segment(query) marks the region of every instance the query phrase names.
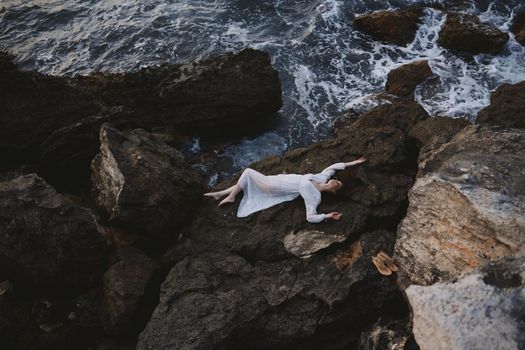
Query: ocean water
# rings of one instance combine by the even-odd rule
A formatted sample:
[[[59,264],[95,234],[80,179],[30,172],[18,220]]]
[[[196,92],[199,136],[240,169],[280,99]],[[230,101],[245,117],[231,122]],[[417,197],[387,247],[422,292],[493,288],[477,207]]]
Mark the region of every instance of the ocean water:
[[[432,69],[439,78],[430,80],[417,89],[415,99],[432,115],[474,119],[478,111],[489,103],[490,92],[502,83],[514,83],[525,80],[525,50],[512,36],[503,53],[497,56],[479,55],[467,61],[437,46],[438,33],[446,17],[444,11],[428,8],[414,41],[405,48],[380,43],[353,29],[351,20],[354,15],[378,10],[403,8],[415,4],[437,5],[478,15],[481,19],[507,31],[516,12],[525,6],[524,0],[419,1],[403,0],[274,0],[268,1],[246,0],[149,0],[135,1],[113,0],[36,0],[32,1],[2,0],[0,4],[0,48],[14,54],[22,68],[58,75],[84,74],[94,71],[121,72],[166,62],[177,63],[250,47],[269,52],[282,81],[284,105],[279,114],[279,124],[272,130],[258,137],[244,140],[222,151],[219,156],[232,158],[235,170],[269,154],[278,154],[289,148],[305,145],[330,136],[332,123],[347,108],[363,111],[377,104],[376,99],[369,97],[383,91],[387,73],[398,66],[415,60],[428,59]],[[189,147],[198,153],[198,138]]]

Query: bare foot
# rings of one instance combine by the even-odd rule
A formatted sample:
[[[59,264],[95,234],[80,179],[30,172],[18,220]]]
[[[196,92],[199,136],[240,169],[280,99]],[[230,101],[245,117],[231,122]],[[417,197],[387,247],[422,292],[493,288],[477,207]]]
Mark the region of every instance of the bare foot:
[[[212,199],[218,200],[225,195],[221,192],[208,192],[210,193],[205,193],[204,196],[207,197],[214,198]]]
[[[232,197],[228,196],[219,203],[219,207],[221,207],[225,205],[230,203],[234,203],[235,201],[235,197]]]

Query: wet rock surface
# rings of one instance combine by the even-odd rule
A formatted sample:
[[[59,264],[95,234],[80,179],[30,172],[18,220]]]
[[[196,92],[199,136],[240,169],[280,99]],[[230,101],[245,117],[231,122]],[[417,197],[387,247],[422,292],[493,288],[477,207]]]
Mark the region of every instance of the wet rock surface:
[[[409,135],[416,140],[419,146],[434,147],[431,145],[438,143],[444,143],[449,141],[452,137],[466,126],[471,124],[465,119],[460,118],[454,119],[447,117],[432,117],[418,123],[411,128]]]
[[[432,71],[429,66],[428,61],[424,60],[403,65],[389,72],[385,88],[386,92],[392,94],[403,97],[407,97],[412,95],[417,86],[428,78],[433,75]]]
[[[525,345],[525,336],[522,316],[525,312],[525,291],[524,287],[525,273],[525,261],[523,257],[507,258],[489,264],[461,277],[456,281],[437,283],[431,286],[410,286],[405,292],[412,308],[414,325],[413,330],[415,338],[422,350],[461,349],[522,349]]]
[[[510,29],[511,29],[511,32],[515,35],[515,39],[520,43],[525,46],[525,10],[520,11],[515,17]]]
[[[525,99],[525,81],[515,84],[504,84],[497,88],[491,95],[491,104],[480,111],[477,116],[476,123],[483,124],[498,125],[509,128],[525,128],[525,105],[523,102]]]
[[[82,289],[96,284],[106,265],[106,244],[93,215],[89,210],[75,205],[62,196],[35,174],[31,174],[0,182],[0,278],[33,285],[40,289],[57,294]]]
[[[219,208],[215,202],[206,203],[198,211],[192,223],[183,229],[178,243],[163,256],[164,263],[174,265],[162,287],[159,305],[139,339],[138,349],[237,347],[248,342],[259,348],[267,348],[323,345],[329,340],[356,347],[361,328],[376,317],[383,306],[397,294],[397,288],[392,282],[396,278],[380,276],[371,262],[371,256],[381,250],[390,253],[395,239],[392,233],[406,206],[406,195],[415,174],[417,152],[407,134],[412,125],[428,117],[413,101],[375,108],[357,122],[340,130],[334,139],[287,152],[281,157],[272,157],[254,164],[253,168],[266,174],[286,172],[305,173],[317,171],[332,163],[365,155],[369,161],[364,167],[347,170],[337,175],[346,185],[340,197],[325,197],[320,208],[321,213],[336,210],[344,213],[341,221],[314,225],[306,222],[304,204],[298,200],[282,204],[242,219],[235,216],[239,200],[231,207]],[[292,245],[310,257],[298,257],[285,246],[290,234],[296,237],[313,230],[319,231],[308,237],[324,234],[319,250],[309,245]],[[325,244],[330,237],[337,237],[336,242]]]
[[[525,188],[523,180],[525,173],[525,160],[522,151],[525,146],[525,131],[518,129],[503,129],[495,127],[468,126],[452,138],[450,142],[439,145],[420,156],[420,174],[409,195],[410,204],[406,216],[399,226],[395,252],[395,257],[400,266],[399,283],[403,289],[412,283],[426,285],[457,276],[466,271],[471,270],[492,259],[517,254],[523,251],[525,226]]]
[[[509,35],[503,32],[491,25],[481,22],[477,16],[459,13],[448,13],[447,18],[439,34],[438,43],[441,46],[458,53],[465,53],[474,55],[482,53],[493,54],[499,54],[509,39]]]
[[[127,245],[126,247],[118,248],[114,258],[116,261],[105,273],[103,277],[104,295],[103,310],[102,317],[105,330],[110,334],[134,334],[141,330],[147,320],[148,315],[141,314],[141,302],[145,303],[147,285],[152,280],[155,270],[159,268],[159,264],[153,259],[143,253],[138,249]]]
[[[167,145],[154,135],[143,130],[139,129],[126,133],[121,132],[109,125],[103,125],[100,130],[100,152],[93,161],[92,170],[93,194],[98,205],[105,210],[110,223],[130,228],[134,231],[152,237],[164,237],[177,228],[188,218],[199,203],[205,188],[204,181],[190,166],[179,151]]]
[[[358,30],[369,35],[376,40],[385,42],[401,46],[405,46],[414,40],[420,19],[424,11],[419,8],[410,8],[405,10],[391,11],[380,11],[355,17],[353,23],[354,27]]]

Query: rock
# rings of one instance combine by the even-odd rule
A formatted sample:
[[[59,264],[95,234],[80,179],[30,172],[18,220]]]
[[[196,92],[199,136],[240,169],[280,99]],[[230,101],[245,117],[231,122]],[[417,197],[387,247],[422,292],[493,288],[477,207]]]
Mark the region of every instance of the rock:
[[[25,164],[20,166],[13,168],[9,170],[0,172],[0,182],[2,182],[14,179],[14,178],[26,175],[32,174],[37,172],[38,168],[39,167],[33,164]]]
[[[297,232],[291,232],[283,238],[284,248],[290,253],[296,256],[305,258],[310,257],[311,254],[328,247],[333,244],[342,242],[347,239],[344,235],[326,234],[324,232],[316,230],[302,230]]]
[[[221,132],[228,135],[234,133],[245,135],[247,130],[268,122],[269,118],[282,107],[280,82],[277,71],[272,68],[269,55],[264,52],[251,49],[246,49],[236,54],[227,54],[216,58],[179,65],[166,65],[146,68],[134,73],[114,74],[96,74],[76,79],[75,85],[80,86],[99,98],[104,105],[117,105],[129,107],[148,121],[149,125],[170,127],[201,128],[211,128],[216,135],[218,127],[222,127]]]
[[[406,134],[418,123],[428,118],[428,114],[426,112],[419,104],[409,101],[400,101],[384,104],[374,108],[369,111],[351,125],[352,130],[360,128],[367,129],[373,129],[380,128],[384,126],[389,127],[394,127]],[[383,157],[380,161],[387,161]]]
[[[409,8],[409,9],[394,11],[380,11],[355,17],[353,24],[356,29],[371,36],[376,40],[385,42],[401,46],[405,46],[413,41],[423,12],[422,8]]]
[[[495,55],[502,51],[509,38],[508,34],[501,31],[492,25],[481,22],[477,16],[459,13],[448,13],[447,18],[439,34],[438,43],[441,46],[455,52],[466,53],[474,55],[484,53]]]
[[[469,126],[468,128],[464,128],[457,134],[445,143],[433,142],[422,148],[419,156],[418,163],[419,170],[418,175],[419,177],[438,170],[447,160],[452,158],[458,153],[463,153],[465,154],[469,152],[483,154],[490,152],[489,154],[506,153],[514,153],[518,150],[503,140],[508,137],[511,142],[517,142],[518,146],[522,141],[519,129],[514,132],[498,134],[498,131],[503,129],[496,127],[474,126]],[[499,137],[494,143],[492,137],[496,135]],[[467,143],[462,144],[463,140]]]
[[[140,310],[140,304],[145,298],[146,288],[158,266],[157,262],[140,251],[136,248],[129,246],[120,248],[116,252],[118,261],[113,264],[104,275],[103,279],[105,299],[104,300],[103,316],[104,328],[108,334],[126,334],[126,332],[136,332],[144,327],[145,321],[141,319]]]
[[[108,339],[103,339],[99,345],[96,349],[97,350],[133,350],[135,349],[135,345],[132,341],[126,340],[107,338]]]
[[[432,117],[418,123],[410,130],[409,135],[417,141],[420,146],[435,143],[434,138],[437,138],[442,143],[448,142],[453,136],[469,124],[469,123],[466,119],[458,118],[457,119],[448,117]]]
[[[108,125],[103,125],[100,130],[100,152],[93,161],[92,168],[93,194],[98,205],[105,210],[109,218],[110,223],[129,228],[150,237],[165,237],[170,234],[184,222],[197,206],[205,189],[203,180],[185,161],[183,155],[175,149],[166,145],[155,136],[140,129],[127,133],[123,133]]]
[[[16,69],[16,65],[13,62],[14,57],[5,52],[1,51],[0,52],[0,72],[2,73],[14,70]]]
[[[432,71],[429,66],[428,61],[424,60],[422,61],[418,61],[403,65],[389,72],[385,88],[386,92],[403,97],[410,97],[414,92],[415,88],[429,77],[433,75]]]
[[[20,288],[15,288],[13,293],[9,294],[4,301],[0,303],[0,336],[2,340],[2,347],[8,349],[91,349],[101,335],[101,330],[97,306],[99,302],[98,293],[91,291],[78,297],[64,296],[49,298],[45,296],[32,296],[25,292],[20,292]],[[93,307],[92,303],[97,304],[94,311],[89,309]]]
[[[487,124],[498,125],[509,128],[525,128],[525,105],[521,102],[525,100],[525,81],[515,84],[503,84],[494,91],[491,95],[491,104],[480,111],[477,116],[476,123],[481,124]]]
[[[9,294],[12,290],[12,284],[9,280],[5,280],[0,282],[0,304],[3,296]]]
[[[431,286],[417,286],[413,285],[407,288],[406,295],[413,311],[414,333],[415,339],[422,350],[461,349],[521,349],[525,347],[525,334],[523,330],[523,316],[525,312],[525,259],[523,257],[514,259],[508,258],[490,264],[482,269],[463,276],[454,282],[437,283]]]
[[[407,203],[407,194],[415,175],[417,151],[407,133],[412,126],[428,116],[415,102],[406,101],[379,107],[363,115],[359,121],[338,131],[335,138],[306,147],[289,151],[280,157],[270,157],[250,166],[264,174],[305,173],[322,170],[326,165],[364,155],[369,160],[366,165],[343,171],[337,175],[346,185],[338,196],[325,196],[319,212],[341,211],[344,217],[338,222],[311,224],[306,221],[304,205],[300,199],[273,207],[245,218],[235,217],[239,199],[234,205],[218,208],[216,202],[210,201],[200,207],[192,221],[181,231],[179,241],[163,257],[163,263],[173,266],[162,287],[160,303],[139,339],[138,349],[239,347],[247,343],[256,348],[321,348],[330,342],[351,348],[356,348],[361,330],[371,318],[377,317],[380,309],[399,292],[392,282],[396,278],[380,276],[370,260],[380,249],[388,253],[395,238],[392,233],[404,213]],[[235,178],[219,187],[230,186]]]
[[[130,127],[138,124],[132,120],[139,118],[132,111],[121,108],[115,108],[97,115],[87,117],[77,122],[54,131],[42,142],[39,173],[58,190],[73,193],[81,189],[90,189],[90,166],[91,162],[99,150],[99,134],[100,126],[104,123],[110,123],[117,127]]]
[[[99,231],[94,217],[88,209],[74,205],[59,194],[34,173],[0,183],[0,279],[6,278],[15,282],[19,281],[33,284],[40,290],[57,293],[71,293],[96,284],[105,267],[106,247],[103,236]]]
[[[392,320],[388,318],[381,318],[376,322],[370,328],[362,333],[360,337],[359,349],[362,350],[416,350],[418,347],[414,340],[412,332],[412,325],[409,319]]]
[[[381,277],[370,261],[371,256],[381,249],[390,250],[395,236],[385,230],[363,234],[360,240],[362,251],[353,264],[342,271],[338,270],[335,263],[338,254],[332,254],[313,256],[309,259],[291,259],[273,262],[258,261],[251,263],[240,256],[224,251],[208,252],[185,258],[176,264],[162,285],[160,303],[139,339],[137,349],[191,349],[212,348],[220,346],[236,348],[250,340],[252,348],[271,348],[280,347],[297,348],[293,342],[312,335],[319,327],[326,328],[344,320],[350,325],[361,317],[373,314],[395,293],[394,277]],[[363,288],[369,292],[365,297]],[[316,346],[315,339],[309,343]]]
[[[52,131],[66,126],[99,111],[99,106],[91,95],[69,85],[65,78],[44,75],[39,73],[20,71],[12,62],[12,57],[0,52],[0,103],[2,110],[0,117],[0,168],[7,168],[13,164],[19,164],[25,161],[38,161],[40,144]]]
[[[1,169],[25,162],[38,160],[42,156],[44,170],[48,171],[63,162],[67,165],[66,170],[76,176],[76,170],[86,166],[85,159],[98,144],[92,145],[94,132],[104,122],[110,121],[117,126],[129,122],[130,126],[150,129],[158,127],[198,130],[212,129],[215,134],[218,126],[223,136],[240,135],[245,136],[248,131],[260,131],[272,118],[282,105],[280,82],[276,71],[272,68],[269,55],[264,52],[247,49],[235,54],[227,54],[219,57],[181,65],[165,65],[146,68],[134,73],[109,74],[95,73],[88,76],[79,76],[72,78],[49,76],[34,72],[21,72],[12,62],[12,56],[0,53],[0,80],[5,82],[0,88],[0,105],[5,106],[0,118],[1,125],[0,138]],[[115,109],[122,109],[126,113],[113,113]],[[44,155],[39,151],[45,140]],[[57,174],[51,173],[51,179]]]
[[[31,316],[32,302],[14,296],[11,294],[4,297],[0,304],[0,339],[2,339],[2,347],[6,349],[30,349],[35,348],[34,344],[40,335],[40,331],[37,324]]]
[[[92,348],[100,336],[102,331],[99,316],[101,294],[99,289],[94,289],[78,297],[58,298],[38,297],[33,300],[32,312],[32,316],[39,326],[40,331],[40,335],[32,348],[41,349],[87,349]]]
[[[523,45],[525,45],[525,10],[522,10],[522,11],[515,15],[513,22],[510,29],[511,31],[515,36],[516,41],[517,41]]]
[[[493,127],[468,126],[454,136],[450,142],[438,146],[423,156],[420,165],[420,176],[410,191],[409,198],[410,204],[406,216],[399,226],[395,252],[395,258],[399,265],[398,277],[400,286],[404,289],[410,284],[428,285],[444,279],[451,278],[477,267],[487,261],[523,251],[525,240],[525,182],[525,159],[522,151],[525,146],[525,131],[518,129],[501,129]]]

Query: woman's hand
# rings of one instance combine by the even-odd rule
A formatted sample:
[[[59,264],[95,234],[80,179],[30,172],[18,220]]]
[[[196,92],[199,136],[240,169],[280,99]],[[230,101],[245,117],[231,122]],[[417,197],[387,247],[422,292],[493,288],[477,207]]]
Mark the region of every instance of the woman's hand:
[[[358,159],[353,162],[355,164],[359,164],[363,163],[367,161],[366,158],[362,157]]]
[[[332,212],[327,214],[326,215],[326,219],[331,219],[337,221],[341,218],[342,214],[343,213],[337,212]]]

